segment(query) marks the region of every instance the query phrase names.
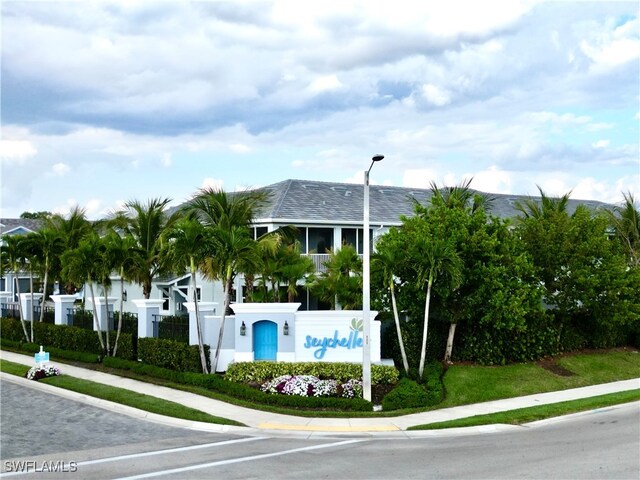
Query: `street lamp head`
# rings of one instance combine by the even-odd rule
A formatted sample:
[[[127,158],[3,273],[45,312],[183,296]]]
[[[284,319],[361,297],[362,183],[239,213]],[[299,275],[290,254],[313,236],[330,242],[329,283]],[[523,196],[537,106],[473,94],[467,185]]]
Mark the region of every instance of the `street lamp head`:
[[[373,156],[372,159],[373,162],[381,161],[384,157],[385,156],[381,154],[377,154]]]

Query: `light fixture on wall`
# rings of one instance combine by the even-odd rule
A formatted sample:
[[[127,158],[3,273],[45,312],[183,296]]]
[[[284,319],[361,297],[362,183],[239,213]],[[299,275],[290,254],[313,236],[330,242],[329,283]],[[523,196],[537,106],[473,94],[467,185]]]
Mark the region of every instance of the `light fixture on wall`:
[[[243,321],[240,327],[240,334],[241,336],[245,336],[246,334],[246,326],[244,321]]]
[[[283,328],[283,335],[287,336],[288,334],[289,336],[289,326],[287,321],[285,321]]]

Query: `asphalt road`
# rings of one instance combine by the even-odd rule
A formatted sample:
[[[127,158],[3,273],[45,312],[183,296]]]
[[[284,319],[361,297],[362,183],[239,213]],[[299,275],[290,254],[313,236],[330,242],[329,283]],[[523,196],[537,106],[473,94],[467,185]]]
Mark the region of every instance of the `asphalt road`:
[[[640,479],[640,407],[637,403],[500,432],[463,434],[443,432],[422,438],[336,437],[305,439],[296,436],[271,438],[259,434],[246,436],[199,432],[163,426],[117,414],[6,382],[1,382],[1,438],[2,478],[64,478],[100,479],[111,478],[223,479],[413,479],[455,478],[460,479],[555,479]],[[16,469],[31,473],[17,474]]]

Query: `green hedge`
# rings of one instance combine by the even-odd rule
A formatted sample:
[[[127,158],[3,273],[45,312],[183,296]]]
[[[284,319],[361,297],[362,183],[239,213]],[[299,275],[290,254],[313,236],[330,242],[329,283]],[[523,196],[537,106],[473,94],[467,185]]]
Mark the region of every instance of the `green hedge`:
[[[34,330],[34,343],[45,346],[49,348],[54,347],[62,350],[102,354],[99,340],[96,332],[94,331],[71,326],[35,322],[33,326]],[[0,334],[3,339],[18,342],[25,342],[24,334],[19,319],[3,318],[0,321]],[[117,354],[119,358],[133,359],[133,340],[131,334],[121,333],[119,340]],[[110,331],[110,341],[112,348],[115,341],[116,332]],[[30,333],[30,322],[26,322],[27,330]],[[102,339],[106,341],[104,334]]]
[[[257,382],[261,383],[283,375],[312,375],[322,379],[333,379],[339,382],[345,382],[351,379],[362,379],[362,365],[353,363],[305,362],[294,363],[290,362],[280,362],[260,361],[258,362],[240,362],[230,364],[225,374],[225,380],[240,383]],[[371,374],[373,384],[395,384],[400,376],[395,366],[379,365],[372,365]]]
[[[65,350],[45,345],[43,345],[45,351],[50,353],[50,361],[55,362],[59,359],[88,363],[99,363],[101,359],[100,355],[96,353],[81,352]],[[0,338],[0,344],[3,349],[20,352],[29,355],[33,355],[38,352],[39,352],[40,344],[15,341],[2,338]]]
[[[104,366],[131,371],[135,373],[175,383],[200,387],[237,399],[265,405],[303,409],[322,409],[344,411],[372,411],[372,404],[362,399],[328,398],[303,397],[290,395],[274,395],[265,393],[257,389],[252,388],[247,385],[228,381],[218,375],[187,372],[181,372],[138,362],[133,362],[110,357],[104,359]]]
[[[382,407],[384,411],[388,411],[406,408],[416,408],[428,406],[428,396],[426,388],[415,381],[407,378],[402,378],[394,388],[382,399]]]
[[[408,408],[418,408],[432,406],[439,404],[444,400],[445,393],[444,389],[443,378],[445,371],[443,365],[438,362],[431,362],[425,366],[424,377],[418,381],[408,378],[402,378],[398,383],[395,388],[384,397],[382,403],[383,410],[387,411]],[[417,375],[417,372],[411,372]]]
[[[137,347],[138,359],[143,363],[163,368],[175,370],[182,372],[202,372],[202,367],[200,358],[199,347],[196,345],[189,345],[183,342],[171,340],[151,338],[139,338]],[[205,345],[205,356],[207,360],[207,367],[210,371],[210,350],[208,345]]]

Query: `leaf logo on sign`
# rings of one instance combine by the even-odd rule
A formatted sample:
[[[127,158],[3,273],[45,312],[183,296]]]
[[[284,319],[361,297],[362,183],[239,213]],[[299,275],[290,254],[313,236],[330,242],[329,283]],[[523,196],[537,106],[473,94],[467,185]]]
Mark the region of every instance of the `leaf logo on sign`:
[[[362,319],[358,319],[354,318],[351,320],[350,329],[353,331],[363,331],[363,323]]]

